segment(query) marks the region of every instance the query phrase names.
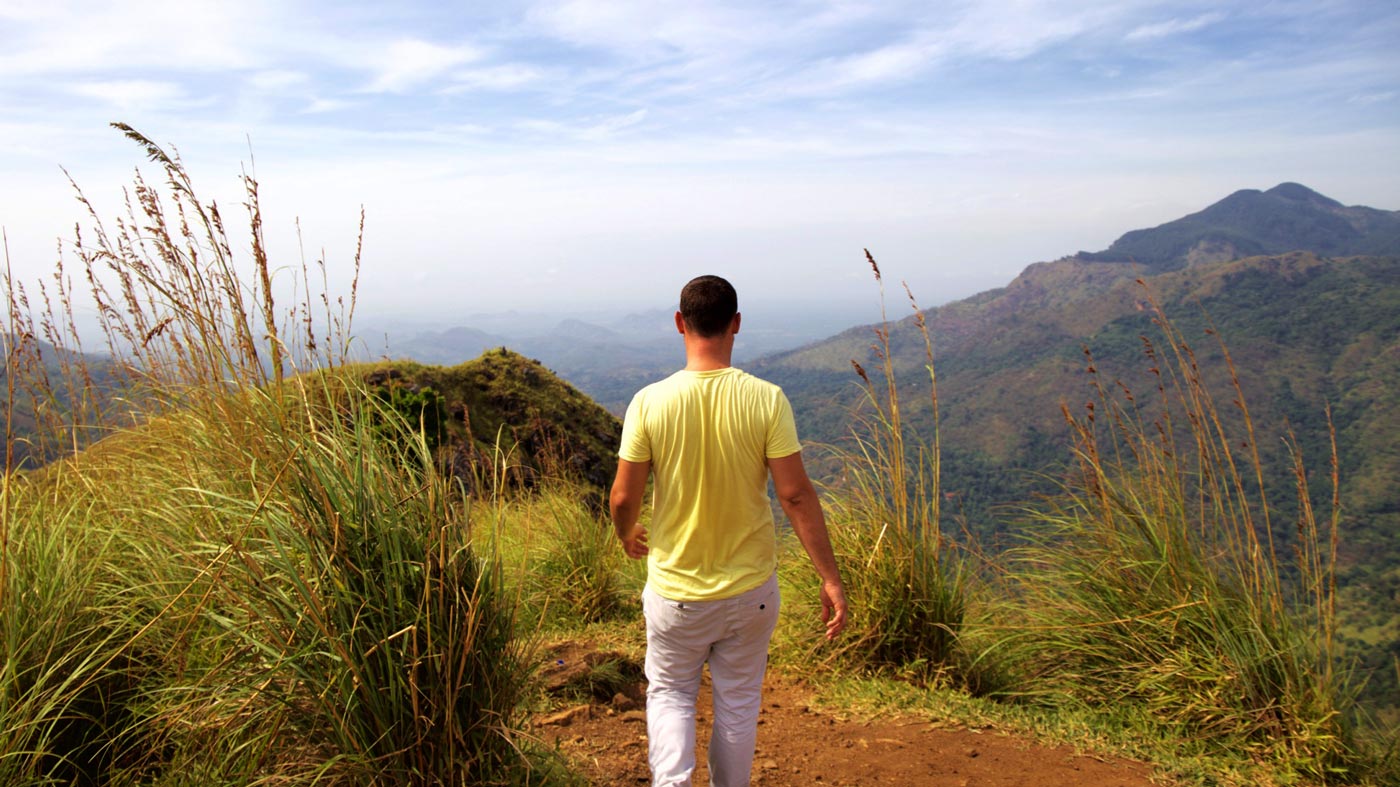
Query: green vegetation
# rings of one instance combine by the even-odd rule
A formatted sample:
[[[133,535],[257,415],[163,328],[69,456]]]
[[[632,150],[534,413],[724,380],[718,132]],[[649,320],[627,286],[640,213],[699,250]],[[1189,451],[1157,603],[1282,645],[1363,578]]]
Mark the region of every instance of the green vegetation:
[[[1400,258],[1325,259],[1305,252],[1197,267],[1143,278],[1183,337],[1197,347],[1199,372],[1210,390],[1227,391],[1235,387],[1216,335],[1228,337],[1243,397],[1254,406],[1254,437],[1271,508],[1269,526],[1279,554],[1290,555],[1297,544],[1298,503],[1288,442],[1293,434],[1297,448],[1313,467],[1331,455],[1327,410],[1336,428],[1342,507],[1337,570],[1339,659],[1357,662],[1362,706],[1385,726],[1400,723],[1396,661],[1400,653],[1400,617],[1394,596],[1400,544],[1393,536],[1400,522],[1394,479],[1400,474],[1400,459],[1395,450],[1400,407],[1392,382],[1400,377],[1400,357],[1392,350],[1400,336]],[[993,556],[1016,542],[1018,512],[1027,502],[1057,491],[1055,480],[1072,468],[1073,442],[1058,409],[1066,403],[1077,411],[1099,396],[1085,375],[1084,346],[1090,346],[1104,387],[1126,386],[1144,407],[1162,406],[1143,338],[1159,335],[1143,288],[1126,268],[1069,260],[1030,267],[1008,287],[924,313],[938,345],[944,529],[954,535],[966,530]],[[771,361],[755,371],[786,387],[808,438],[839,443],[848,432],[848,411],[860,396],[848,359],[868,363],[871,330],[865,328]],[[904,386],[928,385],[920,331],[912,318],[893,324],[890,341],[896,374]],[[926,398],[915,396],[901,408],[906,423],[926,434],[933,425]],[[1223,423],[1236,433],[1244,427],[1236,407],[1224,407]],[[1291,560],[1279,566],[1289,587],[1297,581]]]
[[[849,527],[843,506],[864,503],[854,521],[866,531],[865,550],[844,556],[858,587],[887,584],[896,590],[882,597],[863,593],[873,617],[882,633],[861,641],[863,672],[906,678],[936,675],[943,684],[1038,710],[1029,715],[1062,724],[1089,716],[1109,738],[1188,742],[1193,753],[1186,761],[1158,750],[1150,759],[1179,763],[1179,777],[1219,784],[1221,770],[1239,774],[1237,783],[1303,780],[1383,783],[1396,777],[1395,733],[1357,730],[1356,684],[1339,655],[1336,586],[1341,515],[1335,442],[1320,457],[1331,457],[1330,500],[1318,508],[1298,441],[1289,442],[1292,464],[1281,468],[1294,499],[1290,507],[1269,496],[1279,485],[1265,475],[1279,471],[1262,458],[1241,382],[1222,342],[1214,344],[1230,385],[1231,407],[1218,408],[1199,355],[1148,294],[1158,339],[1142,338],[1155,382],[1150,396],[1101,377],[1098,359],[1090,354],[1086,373],[1094,397],[1077,412],[1065,409],[1077,463],[1056,494],[1022,507],[1023,542],[974,576],[956,559],[960,546],[920,535],[938,531],[938,508],[923,502],[917,521],[864,502],[903,494],[905,503],[939,499],[938,420],[934,421],[932,449],[899,450],[901,405],[886,342],[875,345],[886,375],[878,400],[866,371],[856,364],[875,415],[854,427],[862,458],[833,492],[839,535]],[[1287,546],[1273,542],[1271,518],[1286,516],[1295,531]],[[941,560],[918,560],[920,544],[939,543]],[[922,647],[931,628],[951,644],[937,649]],[[935,414],[939,404],[929,351],[928,382]],[[918,619],[910,609],[938,609],[945,617]],[[922,478],[908,477],[909,456],[917,454]],[[901,524],[907,532],[892,548],[882,544]],[[982,704],[960,706],[1011,719]],[[872,495],[870,477],[887,479]]]
[[[1283,559],[1270,538],[1269,518],[1279,512],[1268,500],[1249,412],[1234,384],[1244,429],[1230,430],[1201,374],[1194,350],[1158,309],[1164,357],[1158,357],[1160,410],[1146,410],[1129,391],[1101,387],[1082,415],[1069,415],[1081,469],[1056,507],[1033,511],[1034,542],[1015,555],[1029,570],[1014,571],[1032,621],[1020,646],[1040,654],[1026,660],[1034,677],[1024,690],[1102,704],[1140,701],[1164,721],[1200,736],[1226,735],[1317,778],[1347,770],[1356,745],[1343,712],[1351,699],[1346,675],[1337,671],[1335,580],[1340,509],[1334,493],[1330,516],[1313,513],[1308,477],[1298,453],[1293,477],[1298,501],[1295,579],[1301,598],[1285,583]]]
[[[122,395],[38,399],[65,428],[31,446],[51,461],[36,470],[8,464],[0,510],[0,782],[34,784],[577,784],[564,762],[524,733],[526,716],[547,701],[537,668],[561,639],[611,645],[554,696],[601,697],[635,689],[641,564],[621,557],[597,503],[617,422],[532,361],[501,351],[452,369],[345,363],[352,304],[313,318],[306,303],[278,312],[253,180],[247,180],[253,260],[235,260],[215,206],[199,203],[179,161],[128,130],[164,171],[164,192],[138,182],[132,218],[109,235],[98,222],[76,249],[100,302],[126,305],[102,310]],[[945,510],[946,375],[935,376],[929,327],[916,306],[911,334],[883,323],[849,451],[827,461],[846,472],[826,489],[833,534],[856,612],[848,637],[832,646],[811,639],[815,583],[801,551],[786,543],[781,571],[791,603],[775,651],[775,667],[824,671],[825,701],[868,710],[914,710],[1142,756],[1188,784],[1394,783],[1397,751],[1351,724],[1352,683],[1339,667],[1338,574],[1346,569],[1337,483],[1346,451],[1316,451],[1300,436],[1289,464],[1270,463],[1223,345],[1218,345],[1232,406],[1216,408],[1206,352],[1198,354],[1155,304],[1152,386],[1116,387],[1090,358],[1090,403],[1067,411],[1071,468],[1053,499],[1023,502],[1023,523],[1004,523],[1002,537],[1030,533],[1006,561],[948,527],[961,512]],[[21,289],[10,281],[9,390],[51,391],[31,337],[48,336],[69,380],[84,380],[83,355],[66,351],[63,313],[30,320]],[[1306,468],[1337,456],[1320,494]],[[1025,439],[1049,452],[1048,428]]]
[[[583,482],[580,491],[601,504],[604,489],[610,483],[616,466],[615,449],[621,433],[620,421],[537,362],[502,347],[455,367],[431,367],[407,360],[346,367],[412,423],[421,422],[429,437],[430,446],[444,471],[473,488],[488,488],[503,482],[528,487],[545,477],[566,476]],[[474,475],[478,468],[491,468],[503,478],[479,478]]]
[[[877,332],[881,367],[872,374],[856,363],[855,368],[865,385],[865,411],[858,415],[854,449],[834,457],[842,475],[840,486],[827,502],[833,548],[841,562],[848,600],[856,613],[845,636],[833,646],[826,646],[832,660],[857,671],[893,669],[940,685],[975,686],[980,680],[962,641],[972,571],[965,556],[944,538],[939,522],[941,500],[937,484],[941,454],[935,423],[932,442],[921,441],[903,421],[886,323]],[[936,413],[937,393],[931,345],[924,333],[931,406]],[[867,253],[868,260],[883,294],[883,281],[877,262]],[[809,620],[801,614],[788,620]]]
[[[424,416],[434,397],[376,397],[345,369],[332,333],[323,374],[291,376],[283,365],[313,353],[320,338],[310,329],[299,339],[281,332],[258,222],[256,183],[247,179],[255,286],[244,290],[215,206],[199,204],[178,161],[130,131],[165,171],[167,194],[137,184],[138,218],[77,251],[102,303],[110,303],[103,276],[115,276],[115,295],[129,309],[102,311],[116,356],[128,359],[126,385],[141,395],[120,400],[133,425],[39,471],[6,473],[0,547],[0,781],[7,783],[175,784],[330,783],[524,783],[545,777],[554,763],[519,738],[519,719],[532,665],[499,562],[473,545],[470,502],[433,461]],[[21,341],[35,334],[11,289],[11,337]]]

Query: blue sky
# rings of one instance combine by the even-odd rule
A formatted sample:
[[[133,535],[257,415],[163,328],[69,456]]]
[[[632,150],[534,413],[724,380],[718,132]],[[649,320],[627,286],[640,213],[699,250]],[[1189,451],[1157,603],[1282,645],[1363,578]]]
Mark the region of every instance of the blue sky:
[[[280,265],[298,265],[297,219],[310,257],[322,249],[342,284],[362,204],[368,214],[360,312],[441,319],[511,308],[643,309],[669,306],[682,282],[700,271],[729,275],[748,302],[820,307],[873,300],[861,249],[869,246],[890,277],[906,279],[927,305],[1005,284],[1029,263],[1105,247],[1124,231],[1172,220],[1238,190],[1298,181],[1347,203],[1400,210],[1400,6],[1393,2],[863,2],[852,0],[773,2],[204,2],[105,3],[0,0],[0,215],[16,277],[37,278],[52,269],[57,241],[82,217],[60,165],[109,216],[143,156],[107,124],[118,119],[179,150],[205,194],[236,206],[240,168],[254,156],[273,248]]]

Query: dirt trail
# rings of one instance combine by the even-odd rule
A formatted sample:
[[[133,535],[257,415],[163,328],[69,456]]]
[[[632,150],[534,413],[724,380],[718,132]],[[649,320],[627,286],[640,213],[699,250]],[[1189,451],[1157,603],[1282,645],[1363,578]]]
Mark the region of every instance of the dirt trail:
[[[1040,787],[1150,787],[1152,767],[1138,762],[1080,754],[1067,747],[1046,746],[992,730],[946,729],[926,717],[906,716],[848,721],[810,706],[810,693],[797,682],[769,673],[758,734],[753,783],[767,787],[791,787],[817,785],[932,785],[936,787],[1008,787],[1031,784]],[[647,785],[645,717],[637,685],[609,701],[573,705],[536,718],[536,734],[557,745],[595,786]],[[701,730],[696,785],[709,784],[703,756],[708,742],[709,685],[703,686],[697,727]]]

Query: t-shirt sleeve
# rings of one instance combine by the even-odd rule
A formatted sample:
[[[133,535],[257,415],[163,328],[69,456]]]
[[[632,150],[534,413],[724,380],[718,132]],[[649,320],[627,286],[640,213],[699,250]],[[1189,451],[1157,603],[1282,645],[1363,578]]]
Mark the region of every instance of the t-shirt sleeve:
[[[621,441],[618,453],[619,458],[625,461],[636,462],[643,462],[650,461],[652,457],[650,445],[643,428],[641,410],[641,394],[640,392],[631,400],[624,417]]]
[[[778,390],[776,395],[774,416],[770,423],[765,449],[765,458],[776,459],[797,453],[803,448],[798,440],[794,417],[791,405],[785,394]]]

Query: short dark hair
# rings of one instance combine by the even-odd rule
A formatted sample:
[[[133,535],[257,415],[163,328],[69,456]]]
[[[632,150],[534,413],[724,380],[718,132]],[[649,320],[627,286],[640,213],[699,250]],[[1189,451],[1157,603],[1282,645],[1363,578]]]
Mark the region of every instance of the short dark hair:
[[[700,336],[708,338],[720,335],[726,331],[737,312],[737,292],[727,280],[713,275],[703,275],[693,279],[683,287],[680,297],[680,311],[687,329]]]

